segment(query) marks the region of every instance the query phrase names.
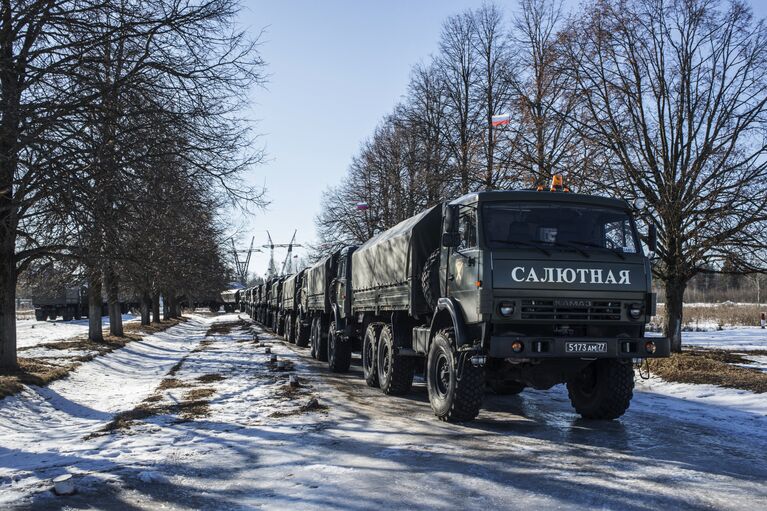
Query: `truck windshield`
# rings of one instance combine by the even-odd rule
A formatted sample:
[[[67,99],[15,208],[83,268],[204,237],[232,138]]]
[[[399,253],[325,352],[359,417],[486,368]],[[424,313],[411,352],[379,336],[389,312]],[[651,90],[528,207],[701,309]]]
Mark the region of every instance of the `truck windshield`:
[[[636,254],[638,245],[635,238],[631,218],[626,212],[616,209],[558,204],[515,203],[485,204],[482,211],[485,243],[490,248],[507,248],[516,246],[520,247],[567,248],[585,251],[588,247],[608,249],[619,254]]]

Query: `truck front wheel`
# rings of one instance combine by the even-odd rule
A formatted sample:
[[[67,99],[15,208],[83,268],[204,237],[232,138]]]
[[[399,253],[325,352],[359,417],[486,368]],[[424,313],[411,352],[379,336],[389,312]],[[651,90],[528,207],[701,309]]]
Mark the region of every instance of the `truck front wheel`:
[[[372,324],[367,327],[363,341],[362,358],[363,375],[367,385],[371,387],[378,387],[379,385],[376,363],[377,349],[377,340],[381,330],[380,325]]]
[[[397,354],[391,325],[387,325],[382,328],[377,345],[377,360],[376,358],[379,386],[386,395],[403,395],[408,393],[411,389],[414,375],[414,359],[411,357],[405,357]]]
[[[327,342],[328,350],[328,365],[331,371],[339,373],[348,371],[351,361],[351,342],[342,340],[336,332],[336,322],[331,322],[328,333],[328,338]]]
[[[468,357],[462,357],[456,352],[454,334],[452,329],[444,329],[436,334],[430,348],[427,363],[427,386],[430,403],[435,414],[440,420],[452,422],[473,420],[479,413],[482,403],[484,388],[484,372],[482,368],[473,366]]]
[[[632,365],[615,359],[604,359],[593,362],[566,383],[570,400],[576,411],[585,419],[606,420],[611,420],[622,416],[629,407],[633,395],[634,381],[634,374]]]

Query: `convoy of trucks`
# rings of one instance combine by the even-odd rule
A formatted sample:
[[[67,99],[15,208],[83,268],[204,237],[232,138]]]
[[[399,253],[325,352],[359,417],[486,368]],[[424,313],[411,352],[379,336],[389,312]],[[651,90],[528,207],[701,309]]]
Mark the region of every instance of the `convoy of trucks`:
[[[625,201],[599,196],[568,193],[556,179],[550,191],[493,191],[473,193],[432,207],[355,247],[345,247],[293,275],[270,278],[264,285],[245,290],[246,308],[255,319],[300,346],[309,345],[312,356],[327,363],[333,372],[348,371],[353,352],[360,352],[365,382],[391,395],[409,393],[416,372],[424,375],[431,406],[436,416],[446,421],[468,421],[478,415],[486,391],[513,395],[527,388],[546,389],[564,382],[574,409],[586,419],[615,419],[629,407],[634,385],[633,362],[646,358],[670,356],[669,339],[645,336],[645,326],[655,311],[649,258],[643,252],[631,209]],[[651,227],[645,241],[649,251],[655,251],[655,230]]]

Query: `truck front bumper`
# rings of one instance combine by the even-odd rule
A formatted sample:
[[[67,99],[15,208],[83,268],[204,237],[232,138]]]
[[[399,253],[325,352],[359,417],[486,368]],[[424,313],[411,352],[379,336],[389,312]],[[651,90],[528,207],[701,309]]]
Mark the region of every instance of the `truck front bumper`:
[[[515,336],[491,336],[488,356],[495,358],[509,358],[530,359],[553,358],[572,358],[576,359],[609,358],[631,359],[636,358],[661,358],[670,356],[670,343],[668,338],[662,337],[634,338],[555,337]]]

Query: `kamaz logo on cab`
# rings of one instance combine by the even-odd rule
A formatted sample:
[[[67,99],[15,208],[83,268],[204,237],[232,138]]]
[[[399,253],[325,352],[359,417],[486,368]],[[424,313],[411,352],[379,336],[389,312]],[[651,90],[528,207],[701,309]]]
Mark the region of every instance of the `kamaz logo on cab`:
[[[534,267],[527,268],[523,266],[516,266],[511,273],[512,279],[516,282],[558,283],[603,284],[630,285],[630,270],[627,269],[614,271],[612,270],[577,268],[544,268],[537,271]]]

